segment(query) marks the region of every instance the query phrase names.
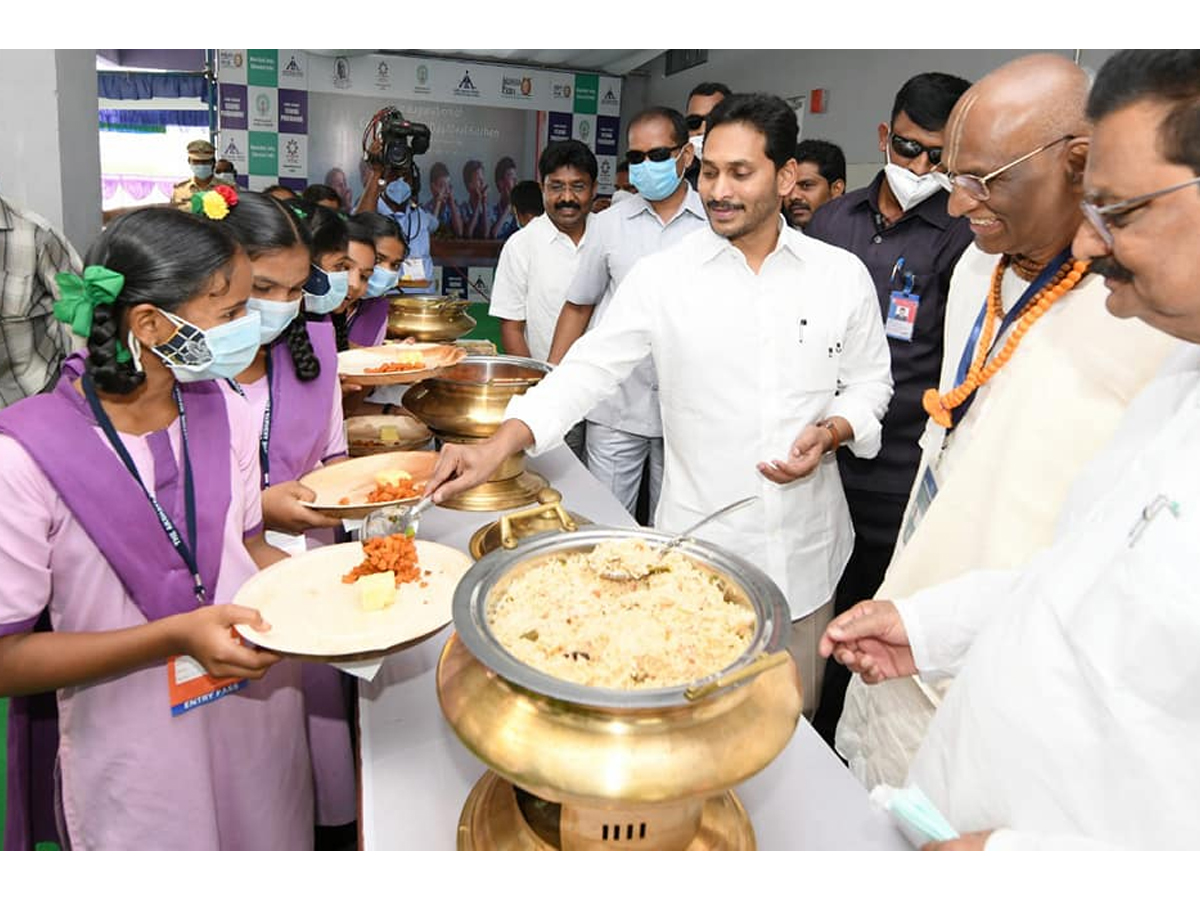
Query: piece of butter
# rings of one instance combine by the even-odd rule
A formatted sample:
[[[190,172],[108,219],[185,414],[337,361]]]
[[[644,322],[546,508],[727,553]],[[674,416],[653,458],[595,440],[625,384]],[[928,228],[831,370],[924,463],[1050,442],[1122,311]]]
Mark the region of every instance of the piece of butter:
[[[399,430],[394,426],[382,426],[379,431],[380,440],[386,442],[394,443],[400,440]]]
[[[375,474],[374,478],[377,486],[394,485],[398,485],[402,482],[412,480],[412,475],[406,471],[401,469],[395,469],[391,470],[383,470]]]
[[[384,609],[395,603],[397,590],[395,586],[395,575],[390,572],[384,572],[361,577],[358,581],[361,605],[365,611],[376,611]]]

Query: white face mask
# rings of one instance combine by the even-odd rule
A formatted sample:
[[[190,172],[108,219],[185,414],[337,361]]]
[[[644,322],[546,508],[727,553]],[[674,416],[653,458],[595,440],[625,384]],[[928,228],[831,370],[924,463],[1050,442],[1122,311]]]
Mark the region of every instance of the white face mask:
[[[689,142],[692,146],[694,150],[695,160],[698,162],[702,160],[702,150],[704,139],[704,134],[694,135],[689,138]]]
[[[907,211],[945,188],[944,182],[932,173],[919,176],[910,170],[891,161],[889,148],[885,145],[887,160],[885,168],[885,176],[892,191],[902,210]]]

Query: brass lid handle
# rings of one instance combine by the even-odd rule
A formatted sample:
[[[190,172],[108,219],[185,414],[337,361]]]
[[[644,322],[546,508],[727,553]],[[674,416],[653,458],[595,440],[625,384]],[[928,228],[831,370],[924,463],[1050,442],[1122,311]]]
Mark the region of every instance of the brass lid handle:
[[[568,532],[575,532],[579,526],[567,513],[561,504],[561,495],[555,490],[553,493],[558,495],[558,499],[551,502],[544,502],[538,506],[501,516],[499,520],[502,547],[511,550],[518,546],[518,541],[511,531],[513,523],[548,513],[558,518],[561,530]],[[538,494],[538,499],[542,499],[546,491]]]

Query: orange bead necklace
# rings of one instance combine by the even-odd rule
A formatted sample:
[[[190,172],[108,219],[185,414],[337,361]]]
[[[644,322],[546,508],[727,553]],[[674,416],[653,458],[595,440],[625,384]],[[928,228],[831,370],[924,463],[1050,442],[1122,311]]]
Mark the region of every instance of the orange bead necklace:
[[[925,392],[922,399],[924,409],[936,423],[945,428],[953,427],[951,411],[959,406],[1007,364],[1027,332],[1044,313],[1082,280],[1088,269],[1089,261],[1067,260],[1049,283],[1034,296],[1015,324],[1005,344],[991,361],[987,360],[997,322],[1003,318],[1001,288],[1004,274],[1010,262],[1010,256],[1004,255],[997,265],[992,278],[987,311],[975,357],[962,384],[943,395],[933,388]]]

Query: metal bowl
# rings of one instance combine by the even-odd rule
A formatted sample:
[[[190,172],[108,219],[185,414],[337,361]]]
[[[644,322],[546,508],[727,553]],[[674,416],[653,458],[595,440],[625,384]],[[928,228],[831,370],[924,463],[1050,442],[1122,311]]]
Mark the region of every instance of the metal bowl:
[[[468,301],[444,295],[420,295],[403,294],[390,298],[387,331],[388,337],[399,339],[410,337],[422,342],[453,341],[470,332],[476,326],[476,320],[466,313]]]
[[[407,391],[402,400],[404,407],[439,435],[463,438],[488,438],[500,427],[509,400],[539,382],[553,367],[546,363],[531,359],[512,356],[470,356],[435,376],[416,384]]]
[[[652,530],[592,526],[570,533],[545,535],[528,540],[511,551],[499,550],[485,556],[466,573],[455,592],[452,611],[456,629],[443,650],[437,673],[438,698],[445,718],[465,746],[504,779],[545,800],[577,807],[608,809],[710,797],[750,777],[770,763],[791,739],[802,708],[802,689],[794,663],[785,648],[790,625],[788,608],[780,591],[763,572],[717,546],[694,540],[679,548],[694,564],[719,574],[736,597],[756,611],[757,625],[747,649],[732,664],[691,685],[627,691],[591,687],[555,678],[513,657],[496,639],[486,622],[486,606],[493,593],[529,566],[564,553],[585,552],[601,541],[635,536],[660,545],[672,536]]]
[[[678,548],[691,562],[720,576],[725,583],[727,596],[753,609],[758,624],[748,646],[734,662],[693,684],[641,690],[619,690],[593,687],[556,678],[517,659],[505,649],[486,622],[489,599],[522,573],[552,558],[565,554],[587,552],[600,542],[636,537],[652,545],[663,545],[675,534],[646,529],[586,525],[573,533],[553,533],[525,541],[517,550],[491,554],[477,562],[457,586],[453,603],[454,623],[459,636],[476,659],[499,676],[530,691],[556,700],[603,709],[645,709],[688,705],[687,691],[740,670],[762,655],[780,650],[786,645],[790,624],[789,608],[780,590],[766,574],[746,561],[711,543],[690,540]]]

